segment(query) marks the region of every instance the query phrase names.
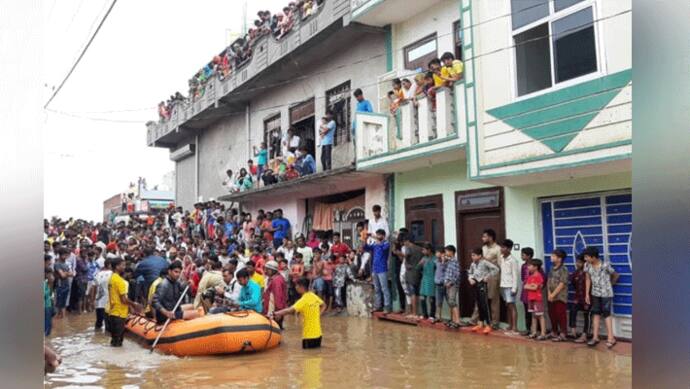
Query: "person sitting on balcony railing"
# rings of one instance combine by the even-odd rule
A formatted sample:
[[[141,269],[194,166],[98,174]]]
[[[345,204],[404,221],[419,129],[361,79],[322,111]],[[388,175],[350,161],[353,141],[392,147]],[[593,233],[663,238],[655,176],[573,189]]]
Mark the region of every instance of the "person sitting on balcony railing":
[[[295,168],[295,164],[289,164],[284,175],[284,181],[287,181],[299,178],[300,174]]]
[[[434,73],[428,71],[425,76],[425,85],[424,92],[427,97],[431,103],[431,108],[432,112],[436,112],[436,90],[434,77]]]
[[[235,192],[239,190],[239,189],[235,184],[236,180],[231,169],[227,169],[226,172],[227,177],[222,183],[223,186],[227,188],[229,192]]]
[[[281,31],[277,39],[281,39],[290,32],[294,24],[294,20],[295,14],[294,10],[295,8],[294,3],[290,3],[293,5],[289,6],[283,8],[283,16],[279,24],[279,27]]]
[[[297,152],[297,159],[294,167],[301,176],[312,174],[316,172],[316,163],[313,157],[309,154],[307,149],[305,146],[301,146]]]
[[[257,168],[252,159],[249,159],[247,163],[248,171],[250,175],[255,176],[256,176],[258,171]]]
[[[462,78],[464,69],[464,65],[462,61],[455,59],[454,55],[450,52],[445,52],[441,58],[442,65],[441,72],[441,78],[445,81],[445,86],[452,87],[454,83]]]
[[[316,13],[318,6],[317,2],[313,0],[305,0],[302,5],[302,18],[305,19]]]
[[[276,184],[278,181],[277,177],[273,174],[273,170],[269,168],[262,174],[262,179],[264,186],[268,186],[271,185]]]
[[[276,177],[279,182],[284,181],[285,175],[287,169],[287,165],[284,160],[282,156],[277,156],[276,158],[271,160],[271,165],[270,167]]]
[[[168,111],[167,110],[165,102],[161,101],[159,104],[158,109],[160,120],[163,121],[168,120],[170,117],[170,115]]]
[[[248,174],[246,169],[241,167],[239,175],[235,183],[235,185],[239,190],[241,192],[248,190],[249,190],[253,187],[253,183],[252,176]]]

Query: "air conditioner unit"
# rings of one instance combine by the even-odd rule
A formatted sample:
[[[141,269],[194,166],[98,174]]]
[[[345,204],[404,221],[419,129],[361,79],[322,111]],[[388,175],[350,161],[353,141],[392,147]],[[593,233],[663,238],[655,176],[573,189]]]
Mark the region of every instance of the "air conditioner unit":
[[[195,154],[195,144],[188,144],[171,152],[170,153],[170,160],[175,161],[179,161],[184,159]]]

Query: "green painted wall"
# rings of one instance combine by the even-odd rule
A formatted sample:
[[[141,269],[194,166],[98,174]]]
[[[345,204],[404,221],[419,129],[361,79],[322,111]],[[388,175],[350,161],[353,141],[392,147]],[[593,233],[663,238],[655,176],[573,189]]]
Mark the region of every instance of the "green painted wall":
[[[455,192],[459,191],[476,189],[491,186],[485,184],[468,180],[466,161],[452,162],[419,169],[413,171],[395,174],[395,230],[405,226],[405,199],[441,194],[443,198],[444,218],[444,233],[446,243],[457,245],[456,239]]]

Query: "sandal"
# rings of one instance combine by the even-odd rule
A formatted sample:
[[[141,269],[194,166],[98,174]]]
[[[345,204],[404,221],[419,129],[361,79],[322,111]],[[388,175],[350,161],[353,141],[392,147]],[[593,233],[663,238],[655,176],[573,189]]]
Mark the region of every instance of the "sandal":
[[[612,342],[607,341],[606,344],[607,348],[611,349],[613,347],[617,344],[617,340],[615,340]]]
[[[599,340],[593,338],[588,342],[587,343],[588,346],[593,347],[597,346],[599,342]]]
[[[535,339],[537,338],[537,334],[530,334],[526,337],[530,339]]]
[[[582,344],[587,342],[587,340],[586,336],[580,336],[580,337],[574,340],[573,342],[575,343]]]
[[[543,341],[548,339],[547,336],[543,335],[539,335],[536,339],[538,341]]]
[[[556,336],[551,338],[552,342],[560,342],[563,340],[560,337]]]

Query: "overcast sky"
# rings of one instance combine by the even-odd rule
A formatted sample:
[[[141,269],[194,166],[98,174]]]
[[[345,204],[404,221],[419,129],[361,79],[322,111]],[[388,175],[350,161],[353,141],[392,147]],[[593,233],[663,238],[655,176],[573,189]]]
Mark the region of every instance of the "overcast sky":
[[[102,204],[104,200],[127,189],[129,183],[141,176],[145,177],[150,187],[161,182],[164,175],[174,169],[167,150],[147,147],[145,121],[157,119],[156,104],[178,90],[186,94],[187,80],[230,42],[229,34],[241,31],[243,0],[147,1],[119,0],[76,70],[48,108],[62,113],[44,112],[44,212],[46,216],[75,217],[97,220],[102,219]],[[109,6],[112,0],[46,0],[44,10],[46,41],[44,60],[45,102],[66,74]],[[276,12],[287,4],[288,0],[249,0],[247,16],[251,24],[259,8]]]

